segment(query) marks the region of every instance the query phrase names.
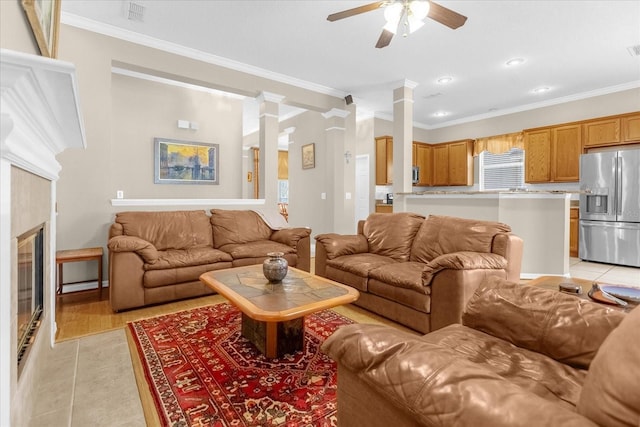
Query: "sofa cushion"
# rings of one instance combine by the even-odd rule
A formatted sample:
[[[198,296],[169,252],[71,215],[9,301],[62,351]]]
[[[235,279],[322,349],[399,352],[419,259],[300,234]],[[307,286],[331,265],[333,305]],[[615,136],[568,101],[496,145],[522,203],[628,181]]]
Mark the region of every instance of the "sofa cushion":
[[[241,244],[228,244],[220,247],[220,250],[230,254],[233,259],[254,258],[266,258],[266,254],[270,252],[281,252],[285,254],[295,253],[295,251],[292,247],[276,242],[268,240],[260,240],[258,241],[254,241]]]
[[[138,237],[153,244],[157,250],[182,249],[195,247],[214,246],[211,234],[211,227],[208,217],[204,211],[160,211],[158,212],[117,212],[115,221],[122,225],[124,235]]]
[[[369,271],[369,277],[388,284],[394,286],[414,291],[424,295],[430,294],[430,287],[422,285],[422,272],[425,267],[423,263],[404,262],[402,263],[396,263],[386,264]]]
[[[368,242],[369,252],[379,255],[389,257],[400,262],[408,261],[412,242],[418,230],[423,223],[424,217],[415,213],[403,212],[391,215],[379,213],[370,214],[366,220],[363,227],[363,233]]]
[[[624,426],[640,426],[640,307],[635,307],[605,340],[599,349],[590,366],[583,388],[576,411],[600,425],[613,427]]]
[[[582,368],[587,368],[605,338],[624,319],[624,314],[612,308],[557,291],[512,283],[497,277],[488,277],[478,288],[467,304],[462,317],[462,324],[506,340],[520,347],[544,354],[566,364]]]
[[[508,266],[505,258],[499,255],[491,253],[465,252],[455,252],[457,253],[446,254],[439,256],[431,261],[423,268],[422,277],[422,281],[425,286],[429,285],[434,276],[439,272],[445,269],[464,270],[487,269],[504,269]]]
[[[179,268],[198,265],[211,264],[218,262],[231,262],[233,258],[229,254],[211,247],[203,247],[199,248],[192,248],[180,250],[173,250],[159,251],[157,260],[152,263],[144,263],[144,270],[157,270],[173,268]]]
[[[327,265],[335,268],[355,274],[362,277],[368,277],[370,271],[382,265],[393,263],[396,262],[391,258],[370,253],[362,253],[364,254],[345,255],[327,261]]]
[[[574,368],[542,354],[518,347],[509,342],[493,336],[459,324],[453,324],[432,332],[422,337],[423,341],[450,348],[462,357],[496,373],[502,377],[524,389],[548,400],[553,401],[573,411],[578,402],[587,371],[582,369]]]
[[[431,313],[431,295],[411,289],[389,284],[389,283],[380,281],[376,279],[370,278],[368,282],[368,292],[371,294],[410,308],[425,313]],[[382,314],[383,312],[377,312],[377,314]]]
[[[319,234],[315,238],[318,243],[323,245],[329,260],[345,255],[349,255],[368,252],[368,243],[365,237],[361,234],[353,235],[340,235],[335,233]]]
[[[273,232],[269,227],[256,212],[249,210],[233,210],[211,209],[211,217],[210,219],[213,230],[213,237],[214,247],[219,248],[228,244],[237,244],[257,241],[262,240],[268,240]]]
[[[437,257],[444,254],[465,251],[482,252],[487,253],[492,252],[493,237],[498,233],[507,233],[511,231],[511,227],[503,223],[434,215],[430,215],[422,224],[415,236],[411,249],[410,261],[427,263]]]
[[[194,282],[198,283],[200,275],[209,271],[226,268],[232,268],[232,262],[218,262],[214,264],[207,264],[192,266],[177,268],[171,268],[159,270],[153,270],[145,271],[143,278],[143,287],[148,289],[169,286],[175,288],[171,292],[181,293],[178,289],[183,285],[176,287],[172,285],[182,284],[190,282]],[[202,286],[206,286],[201,281],[200,283]],[[169,299],[174,299],[178,296],[174,296]],[[190,296],[185,294],[185,297]]]

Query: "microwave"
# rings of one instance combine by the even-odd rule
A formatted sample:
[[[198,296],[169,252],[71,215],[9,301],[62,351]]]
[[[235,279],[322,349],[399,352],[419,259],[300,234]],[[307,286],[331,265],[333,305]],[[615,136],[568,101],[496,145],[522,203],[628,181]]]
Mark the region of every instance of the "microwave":
[[[413,184],[417,184],[419,181],[419,167],[417,166],[413,166],[412,169],[412,182]]]

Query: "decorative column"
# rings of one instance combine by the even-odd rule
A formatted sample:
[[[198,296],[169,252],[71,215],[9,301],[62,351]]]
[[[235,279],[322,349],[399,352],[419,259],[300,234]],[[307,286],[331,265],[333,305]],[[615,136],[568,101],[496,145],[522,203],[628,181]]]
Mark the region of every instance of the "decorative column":
[[[413,90],[418,84],[408,80],[404,80],[401,87],[395,89],[393,94],[394,104],[393,135],[393,193],[408,192],[412,192],[412,154],[413,132]],[[394,211],[405,211],[406,209],[404,197],[396,197],[394,199]]]
[[[355,206],[354,202],[355,180],[355,114],[351,114],[351,111],[334,108],[322,114],[328,123],[325,133],[327,164],[326,173],[328,186],[331,190],[328,201],[331,208],[332,224],[327,224],[335,233],[353,234],[355,229]],[[353,103],[348,109],[355,110]]]
[[[259,198],[265,199],[265,206],[270,206],[275,207],[277,203],[278,189],[277,177],[278,157],[279,112],[279,104],[285,97],[267,92],[261,92],[257,99],[260,110],[259,120],[260,124],[259,135],[259,147],[260,151],[258,176],[259,188]]]

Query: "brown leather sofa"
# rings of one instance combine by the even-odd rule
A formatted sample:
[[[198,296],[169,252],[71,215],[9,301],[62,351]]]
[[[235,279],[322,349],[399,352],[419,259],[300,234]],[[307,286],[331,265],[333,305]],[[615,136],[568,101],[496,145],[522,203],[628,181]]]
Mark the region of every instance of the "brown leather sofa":
[[[283,252],[290,266],[310,271],[310,229],[301,227],[274,230],[267,225],[262,216],[252,210],[230,210],[212,209],[209,217],[205,211],[118,212],[109,232],[109,282],[111,307],[116,311],[214,293],[199,280],[199,276],[207,271],[263,263],[268,252]]]
[[[640,307],[626,315],[607,306],[555,291],[510,283],[498,278],[489,278],[477,291],[468,304],[460,324],[451,325],[423,336],[415,336],[388,326],[359,324],[342,327],[326,340],[321,348],[338,363],[338,418],[340,426],[359,427],[391,426],[521,427],[540,426],[640,426]]]
[[[465,304],[485,277],[496,276],[519,282],[523,245],[522,239],[510,233],[511,227],[502,223],[432,215],[427,218],[417,214],[404,212],[390,214],[372,213],[366,220],[358,222],[358,235],[321,234],[316,237],[315,274],[357,288],[361,295],[355,304],[420,332],[426,333],[460,321]]]

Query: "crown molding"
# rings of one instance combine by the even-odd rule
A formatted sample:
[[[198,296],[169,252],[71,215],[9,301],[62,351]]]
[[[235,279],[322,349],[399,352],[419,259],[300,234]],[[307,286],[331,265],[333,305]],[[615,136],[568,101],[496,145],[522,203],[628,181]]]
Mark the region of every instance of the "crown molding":
[[[263,91],[259,93],[260,94],[256,97],[256,101],[259,103],[268,102],[281,103],[285,98],[285,96],[265,91]]]
[[[334,117],[346,118],[351,112],[346,110],[336,108],[332,108],[332,109],[326,112],[320,114],[326,119],[328,119]]]

